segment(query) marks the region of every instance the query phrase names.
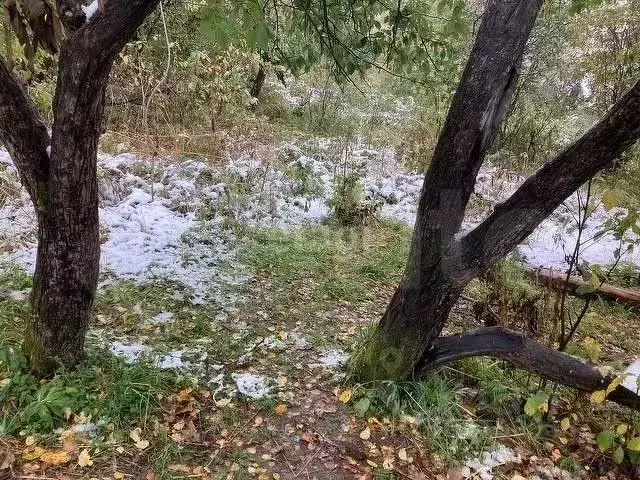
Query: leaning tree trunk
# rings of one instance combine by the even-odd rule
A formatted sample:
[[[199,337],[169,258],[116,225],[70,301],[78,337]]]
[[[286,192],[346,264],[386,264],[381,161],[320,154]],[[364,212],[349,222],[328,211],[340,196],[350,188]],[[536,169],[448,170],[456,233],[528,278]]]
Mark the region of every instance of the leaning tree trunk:
[[[104,94],[111,68],[118,54],[145,18],[157,6],[158,0],[111,0],[106,11],[99,14],[85,25],[83,19],[65,17],[65,27],[78,29],[62,42],[54,106],[54,122],[50,139],[41,117],[16,76],[11,73],[5,61],[0,57],[0,139],[5,143],[35,207],[38,224],[38,247],[32,294],[32,314],[27,327],[25,346],[33,370],[45,375],[60,365],[72,366],[83,356],[84,342],[98,280],[100,255],[97,176],[96,167],[98,143],[104,106]],[[81,10],[75,9],[76,15],[84,15]]]
[[[512,99],[525,46],[543,0],[491,0],[488,5],[468,62],[455,95],[424,181],[420,197],[409,260],[405,275],[379,325],[379,331],[367,354],[365,375],[370,378],[406,378],[410,375],[434,339],[440,335],[449,313],[465,284],[459,280],[460,270],[449,258],[448,250],[463,221],[465,208],[474,188],[475,179],[487,151]]]
[[[532,176],[508,199],[495,207],[494,211],[478,226],[465,234],[460,233],[465,210],[474,186],[476,176],[511,98],[525,44],[541,5],[540,1],[514,0],[491,0],[488,5],[471,54],[449,112],[424,181],[417,214],[409,260],[404,277],[379,324],[361,355],[355,357],[364,380],[399,379],[420,376],[434,367],[466,356],[491,355],[507,359],[520,366],[579,390],[590,391],[604,388],[613,378],[602,375],[599,370],[561,352],[551,356],[547,347],[506,330],[485,329],[454,337],[440,337],[451,309],[466,285],[493,265],[519,244],[570,195],[601,170],[611,166],[640,136],[640,82],[630,89],[597,124]],[[619,387],[611,395],[612,399],[629,406],[640,407],[637,397]]]

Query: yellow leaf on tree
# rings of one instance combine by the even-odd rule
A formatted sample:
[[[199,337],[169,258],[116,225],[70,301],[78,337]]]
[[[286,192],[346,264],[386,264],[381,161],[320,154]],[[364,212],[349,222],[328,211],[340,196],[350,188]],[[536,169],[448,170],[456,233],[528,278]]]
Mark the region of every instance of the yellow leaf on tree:
[[[278,415],[282,415],[286,413],[288,409],[287,405],[282,403],[278,405],[277,405],[275,409],[275,413]]]
[[[640,437],[636,437],[631,439],[630,439],[626,446],[628,450],[635,452],[640,452]]]
[[[371,431],[369,427],[368,427],[361,431],[359,435],[362,440],[367,440],[369,439],[371,435]]]
[[[125,478],[125,474],[121,472],[118,471],[113,474],[113,476],[114,480],[122,480]]]
[[[563,431],[567,431],[570,427],[571,424],[570,421],[569,417],[566,417],[561,421],[560,426]]]
[[[83,449],[80,453],[78,457],[78,460],[77,464],[81,467],[86,467],[91,466],[93,465],[93,461],[87,449]]]
[[[339,401],[344,404],[348,403],[350,400],[352,396],[352,391],[350,390],[345,390],[339,394]]]
[[[606,397],[606,391],[604,390],[600,390],[592,393],[590,397],[592,403],[599,404],[603,403],[605,401]]]
[[[602,202],[606,211],[608,211],[614,208],[618,205],[618,192],[615,190],[607,190],[602,196]]]
[[[58,452],[47,452],[43,453],[40,457],[40,461],[48,465],[59,465],[64,464],[70,461],[70,455],[65,451],[60,451]]]

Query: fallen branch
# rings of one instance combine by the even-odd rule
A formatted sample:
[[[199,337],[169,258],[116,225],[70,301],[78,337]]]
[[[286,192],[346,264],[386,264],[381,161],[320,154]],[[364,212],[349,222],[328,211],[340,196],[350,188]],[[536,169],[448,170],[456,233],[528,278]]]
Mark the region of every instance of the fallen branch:
[[[563,385],[588,393],[606,389],[615,378],[613,374],[603,375],[599,369],[578,358],[548,347],[517,332],[500,327],[487,327],[471,331],[466,334],[436,338],[417,373],[417,377],[421,377],[436,367],[464,358],[476,356],[489,356],[506,360],[526,370]],[[640,409],[640,396],[623,386],[619,386],[606,397],[611,401],[635,409]]]
[[[640,307],[640,292],[633,290],[619,287],[606,283],[602,283],[596,291],[586,294],[582,294],[578,293],[578,289],[587,283],[579,277],[571,276],[568,280],[565,272],[546,267],[541,268],[527,267],[525,271],[526,276],[533,280],[537,283],[551,289],[558,291],[563,291],[566,284],[567,293],[571,295],[586,298],[597,295],[611,301],[634,307]]]

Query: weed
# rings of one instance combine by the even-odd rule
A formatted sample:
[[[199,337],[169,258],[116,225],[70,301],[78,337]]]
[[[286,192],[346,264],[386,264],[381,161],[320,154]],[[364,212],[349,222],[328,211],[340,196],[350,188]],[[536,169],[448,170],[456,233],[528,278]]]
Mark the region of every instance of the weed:
[[[332,218],[337,224],[345,226],[362,225],[368,224],[376,216],[381,205],[376,199],[369,199],[369,201],[363,201],[363,187],[359,179],[359,175],[353,173],[335,177],[334,184],[334,192],[330,201],[330,205],[332,213]]]
[[[303,196],[309,198],[315,198],[320,197],[323,193],[324,189],[320,177],[313,171],[313,165],[304,161],[304,158],[300,158],[287,165],[284,171],[284,177],[292,183],[291,193],[296,196]]]
[[[372,415],[378,418],[386,417],[395,421],[407,423],[415,427],[429,444],[431,450],[443,456],[448,462],[480,453],[493,443],[488,430],[470,419],[465,418],[465,410],[458,398],[458,387],[454,382],[438,375],[432,375],[422,381],[393,381],[376,382],[360,386],[354,399],[354,408],[359,415]]]
[[[23,268],[14,264],[4,264],[0,270],[0,291],[20,291],[30,289],[33,281],[30,274]]]
[[[26,360],[20,350],[4,348],[0,361],[0,370],[9,380],[0,393],[0,435],[13,434],[20,430],[36,433],[49,434],[56,428],[65,424],[71,416],[83,414],[88,418],[93,418],[102,426],[111,424],[119,428],[134,423],[144,427],[157,410],[161,398],[168,391],[178,387],[172,374],[140,364],[129,364],[105,352],[94,351],[72,371],[62,371],[49,381],[38,381],[25,370]]]

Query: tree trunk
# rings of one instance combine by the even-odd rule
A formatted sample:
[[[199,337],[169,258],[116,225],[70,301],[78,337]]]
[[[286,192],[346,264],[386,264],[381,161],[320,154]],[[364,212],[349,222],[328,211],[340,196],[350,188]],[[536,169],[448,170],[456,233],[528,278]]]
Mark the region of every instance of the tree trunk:
[[[62,42],[54,106],[54,122],[50,140],[42,119],[18,79],[9,70],[4,60],[0,57],[0,138],[6,145],[35,206],[38,222],[38,248],[32,295],[32,313],[25,337],[25,350],[29,354],[32,370],[46,375],[60,365],[73,366],[83,355],[85,335],[89,325],[89,317],[98,282],[100,250],[98,205],[97,152],[104,106],[104,93],[112,66],[119,52],[141,23],[157,4],[159,0],[111,0],[105,12],[101,12],[85,25],[83,17],[67,24],[79,28]]]
[[[402,379],[418,376],[435,366],[467,356],[480,355],[498,356],[558,382],[586,391],[600,389],[609,379],[562,352],[549,353],[549,348],[511,332],[487,331],[455,337],[439,337],[452,307],[466,285],[493,265],[519,244],[570,195],[601,170],[613,164],[640,136],[640,81],[628,91],[595,126],[532,176],[506,201],[497,205],[492,213],[477,227],[464,235],[459,234],[466,206],[473,191],[476,176],[512,96],[525,45],[541,5],[539,1],[513,0],[507,1],[489,0],[472,52],[453,100],[424,182],[420,198],[408,264],[402,281],[369,341],[354,359],[354,367],[364,381],[387,379]],[[638,405],[637,398],[625,392],[611,398],[626,405]]]
[[[461,281],[461,267],[448,252],[462,223],[466,206],[473,191],[476,176],[489,147],[512,99],[526,42],[542,4],[542,0],[491,0],[487,6],[472,52],[453,100],[424,181],[420,197],[409,260],[404,279],[396,292],[381,321],[374,343],[370,346],[364,376],[369,379],[409,377],[432,341],[440,335],[450,311],[467,282]]]
[[[568,294],[586,299],[596,297],[601,297],[609,301],[623,304],[633,307],[640,307],[640,292],[606,283],[602,283],[595,291],[589,291],[589,293],[580,293],[578,289],[588,283],[578,277],[571,276],[567,280],[567,275],[560,270],[551,268],[540,268],[526,267],[524,271],[525,275],[533,281],[552,290],[562,292],[566,288]]]
[[[262,63],[260,63],[258,71],[252,85],[250,92],[251,97],[255,98],[259,98],[260,94],[266,78],[266,73],[264,67]]]

